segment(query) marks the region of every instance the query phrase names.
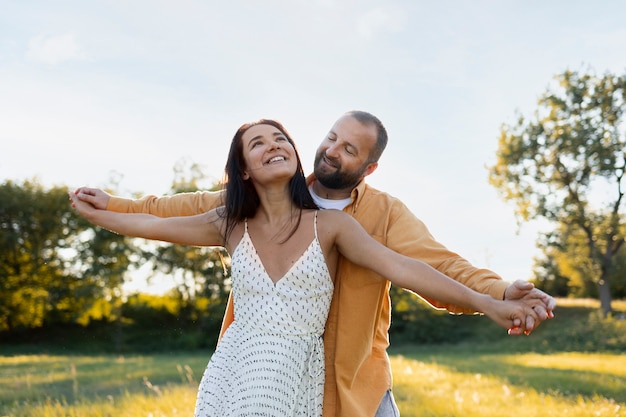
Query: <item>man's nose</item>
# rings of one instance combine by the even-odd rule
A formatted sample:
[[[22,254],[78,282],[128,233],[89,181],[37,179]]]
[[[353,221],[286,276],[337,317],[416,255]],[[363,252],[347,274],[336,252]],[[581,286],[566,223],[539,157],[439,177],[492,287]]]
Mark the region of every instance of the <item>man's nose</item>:
[[[339,155],[338,154],[339,149],[337,145],[331,145],[324,152],[326,156],[332,159],[337,159]]]

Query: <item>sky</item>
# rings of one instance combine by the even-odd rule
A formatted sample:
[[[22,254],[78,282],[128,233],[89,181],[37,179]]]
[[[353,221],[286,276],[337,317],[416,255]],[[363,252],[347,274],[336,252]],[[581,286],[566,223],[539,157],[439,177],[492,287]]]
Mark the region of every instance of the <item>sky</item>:
[[[221,179],[230,140],[240,124],[264,117],[281,120],[296,141],[307,173],[311,172],[315,150],[336,119],[351,109],[366,110],[381,118],[391,138],[377,170],[367,178],[368,183],[401,199],[427,226],[436,239],[480,267],[490,268],[509,280],[532,278],[533,257],[539,255],[535,242],[542,227],[536,221],[517,226],[512,205],[504,202],[488,181],[487,167],[494,163],[500,126],[514,123],[518,114],[533,116],[539,98],[556,75],[566,70],[622,74],[626,69],[626,2],[565,0],[539,1],[304,0],[230,1],[99,0],[87,1],[0,0],[0,179],[13,181],[36,180],[45,186],[113,188],[121,196],[168,193],[176,165],[200,164],[210,183]]]

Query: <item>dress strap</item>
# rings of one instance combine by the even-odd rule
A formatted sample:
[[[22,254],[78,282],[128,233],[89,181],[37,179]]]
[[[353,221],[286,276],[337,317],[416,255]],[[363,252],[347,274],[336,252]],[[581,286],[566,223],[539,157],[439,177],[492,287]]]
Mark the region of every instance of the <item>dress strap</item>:
[[[318,240],[317,227],[317,215],[319,210],[316,210],[314,216],[314,228],[315,236],[316,240]]]

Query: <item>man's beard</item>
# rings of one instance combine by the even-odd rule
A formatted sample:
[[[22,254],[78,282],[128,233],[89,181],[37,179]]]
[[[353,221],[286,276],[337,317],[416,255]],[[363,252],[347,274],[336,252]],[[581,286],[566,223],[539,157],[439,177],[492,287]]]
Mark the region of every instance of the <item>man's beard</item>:
[[[320,151],[316,155],[314,162],[314,173],[316,180],[320,182],[325,187],[331,189],[343,189],[352,188],[360,182],[367,167],[366,163],[356,171],[352,173],[347,173],[342,171],[341,167],[337,168],[334,172],[328,173],[323,172],[318,168],[322,159],[324,156],[324,152]]]

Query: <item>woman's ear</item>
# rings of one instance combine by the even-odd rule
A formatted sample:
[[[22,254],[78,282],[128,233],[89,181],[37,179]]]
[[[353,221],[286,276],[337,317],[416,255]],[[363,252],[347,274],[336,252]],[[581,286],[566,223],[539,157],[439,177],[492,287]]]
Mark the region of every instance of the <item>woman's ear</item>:
[[[242,173],[242,178],[244,181],[249,179],[250,177],[247,171],[244,170]]]

